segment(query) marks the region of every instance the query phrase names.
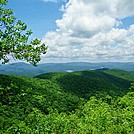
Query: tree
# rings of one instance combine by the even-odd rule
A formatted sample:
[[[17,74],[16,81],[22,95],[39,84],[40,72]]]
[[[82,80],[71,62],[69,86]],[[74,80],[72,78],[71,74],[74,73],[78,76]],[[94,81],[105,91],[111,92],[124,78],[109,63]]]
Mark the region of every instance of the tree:
[[[8,0],[0,0],[0,62],[1,60],[3,64],[7,63],[10,61],[10,57],[13,57],[14,59],[25,60],[30,63],[34,65],[36,65],[41,59],[41,54],[45,54],[47,49],[47,48],[44,43],[41,43],[41,40],[37,39],[37,38],[29,42],[28,39],[32,32],[31,30],[27,30],[27,25],[20,20],[16,20],[18,19],[14,16],[13,10],[9,9],[6,9],[4,6],[7,4]]]

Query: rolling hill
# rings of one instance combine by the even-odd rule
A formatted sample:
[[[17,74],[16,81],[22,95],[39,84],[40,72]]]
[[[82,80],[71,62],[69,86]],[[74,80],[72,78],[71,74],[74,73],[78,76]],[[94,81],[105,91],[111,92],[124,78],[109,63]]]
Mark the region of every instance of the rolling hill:
[[[39,75],[34,78],[28,78],[20,76],[0,75],[0,133],[8,134],[11,133],[22,133],[26,134],[37,133],[52,133],[56,134],[63,133],[67,134],[68,133],[72,134],[77,133],[83,134],[84,133],[99,133],[97,134],[108,133],[112,134],[119,133],[133,133],[133,126],[134,116],[133,111],[134,103],[134,85],[130,86],[133,79],[129,73],[112,70],[105,70],[92,70],[72,72],[71,73],[63,72],[58,73],[58,72]],[[123,72],[125,77],[121,78]]]
[[[114,69],[111,69],[104,71],[106,73],[120,78],[132,81],[134,81],[134,73],[125,71],[124,70]]]

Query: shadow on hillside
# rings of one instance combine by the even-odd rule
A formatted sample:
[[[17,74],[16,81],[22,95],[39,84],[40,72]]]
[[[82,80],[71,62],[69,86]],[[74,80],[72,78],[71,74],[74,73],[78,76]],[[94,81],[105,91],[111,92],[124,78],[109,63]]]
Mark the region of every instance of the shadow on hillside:
[[[89,99],[90,96],[94,96],[101,97],[107,95],[109,95],[113,97],[122,96],[128,92],[128,87],[129,89],[130,85],[131,82],[114,76],[107,74],[101,71],[83,71],[79,73],[73,73],[65,74],[64,76],[60,77],[59,76],[56,80],[61,87],[67,92],[69,92],[78,96],[79,97],[86,99]]]
[[[99,98],[105,99],[105,96],[108,95],[112,96],[114,98],[125,95],[128,91],[129,85],[130,87],[130,82],[101,72],[93,71],[82,71],[84,72],[64,73],[59,73],[49,74],[46,76],[38,77],[39,79],[30,78],[10,76],[4,75],[0,75],[0,86],[5,87],[10,87],[8,88],[12,90],[7,90],[3,96],[4,98],[10,96],[14,95],[14,97],[18,94],[20,94],[24,90],[27,94],[29,98],[25,98],[28,103],[34,107],[36,107],[47,114],[48,114],[48,112],[47,108],[51,107],[54,109],[58,109],[59,112],[63,112],[66,111],[70,112],[78,108],[83,102],[84,101],[79,98],[83,98],[86,102],[91,96],[95,96]],[[11,83],[15,85],[12,88]],[[22,104],[24,100],[20,100]],[[16,94],[10,94],[14,92]],[[40,79],[44,79],[46,80],[40,80]],[[39,98],[34,98],[35,96]],[[40,97],[42,101],[40,102]],[[43,97],[45,101],[42,100]]]

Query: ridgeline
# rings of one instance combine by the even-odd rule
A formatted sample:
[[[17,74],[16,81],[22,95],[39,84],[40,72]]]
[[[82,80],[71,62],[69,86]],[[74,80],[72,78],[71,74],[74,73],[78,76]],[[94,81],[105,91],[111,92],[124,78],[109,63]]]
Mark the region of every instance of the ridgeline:
[[[20,133],[29,134],[48,133],[58,134],[62,133],[69,134],[106,134],[104,133],[114,134],[119,133],[132,134],[134,129],[134,91],[134,84],[130,84],[134,81],[134,75],[128,72],[119,70],[99,69],[101,70],[92,70],[73,72],[69,73],[65,72],[58,73],[50,73],[39,75],[33,78],[29,78],[21,76],[0,75],[0,133],[5,134],[11,134]]]

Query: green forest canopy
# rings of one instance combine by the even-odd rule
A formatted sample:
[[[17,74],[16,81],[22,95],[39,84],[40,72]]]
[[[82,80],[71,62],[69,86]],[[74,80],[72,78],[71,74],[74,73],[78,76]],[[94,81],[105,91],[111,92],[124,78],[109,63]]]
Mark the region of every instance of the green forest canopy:
[[[104,133],[114,134],[118,133],[133,134],[134,126],[134,85],[133,83],[129,89],[131,81],[124,79],[119,78],[101,71],[81,71],[83,72],[63,73],[51,73],[38,76],[35,78],[29,78],[18,76],[14,76],[0,75],[0,116],[0,133],[10,134],[13,133],[23,133],[28,134],[35,133],[52,133],[57,134],[61,133],[68,134],[84,134],[106,134]]]

